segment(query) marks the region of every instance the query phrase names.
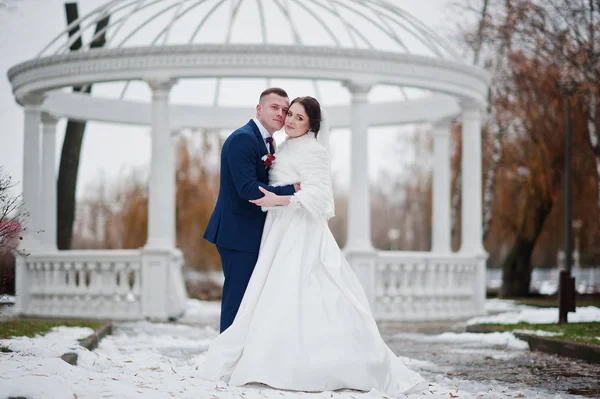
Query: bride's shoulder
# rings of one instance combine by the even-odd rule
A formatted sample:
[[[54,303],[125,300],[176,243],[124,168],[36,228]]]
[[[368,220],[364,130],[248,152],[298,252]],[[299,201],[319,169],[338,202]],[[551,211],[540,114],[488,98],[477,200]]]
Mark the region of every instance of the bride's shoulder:
[[[329,153],[325,147],[320,143],[316,139],[312,138],[305,143],[304,148],[301,155],[304,161],[313,164],[317,165],[325,164],[329,162]]]
[[[322,156],[328,156],[329,154],[326,148],[315,138],[308,140],[310,148],[310,149],[315,155]]]
[[[315,152],[320,154],[321,153],[326,152],[326,150],[324,146],[320,143],[318,141],[314,136],[310,136],[308,137],[303,137],[297,142],[299,147],[306,151],[308,151]]]
[[[318,158],[328,158],[328,152],[325,147],[313,137],[308,136],[306,137],[287,139],[279,146],[279,151],[285,150],[284,152],[296,158],[308,159],[317,157]]]

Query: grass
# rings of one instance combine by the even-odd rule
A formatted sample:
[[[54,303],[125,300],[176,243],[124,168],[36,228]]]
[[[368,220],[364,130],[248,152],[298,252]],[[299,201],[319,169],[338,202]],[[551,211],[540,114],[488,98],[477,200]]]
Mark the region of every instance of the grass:
[[[0,339],[8,339],[12,337],[20,336],[33,337],[37,335],[44,335],[49,332],[52,328],[60,326],[75,327],[88,327],[94,330],[96,330],[104,324],[104,321],[78,320],[53,320],[31,319],[10,319],[8,320],[0,321]]]
[[[558,307],[558,298],[555,294],[554,296],[543,296],[535,297],[519,298],[515,298],[516,301],[524,305],[534,306],[541,307]],[[600,295],[586,294],[588,295],[577,295],[576,300],[576,306],[580,307],[591,306],[600,307]]]
[[[502,298],[504,299],[513,300],[521,304],[538,307],[558,307],[558,296],[556,295],[547,296],[547,295],[532,294],[532,295],[525,297],[520,297]],[[580,307],[591,306],[600,307],[600,293],[594,294],[576,294],[576,306]],[[487,298],[497,298],[497,292],[488,291]]]
[[[527,330],[539,330],[551,332],[562,333],[562,335],[553,336],[548,338],[557,339],[584,344],[600,346],[600,341],[595,337],[600,337],[600,322],[589,322],[587,323],[569,323],[561,325],[557,324],[532,324],[528,323],[508,324],[481,324],[483,325],[491,327],[500,331]]]

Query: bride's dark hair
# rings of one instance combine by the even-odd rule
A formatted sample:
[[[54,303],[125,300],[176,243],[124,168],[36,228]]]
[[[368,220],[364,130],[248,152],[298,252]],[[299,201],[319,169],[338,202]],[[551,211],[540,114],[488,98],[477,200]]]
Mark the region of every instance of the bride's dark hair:
[[[321,111],[320,103],[315,98],[308,96],[302,97],[296,97],[290,104],[290,108],[294,103],[298,103],[302,104],[309,119],[310,130],[315,133],[315,137],[317,137],[319,131],[322,118]]]

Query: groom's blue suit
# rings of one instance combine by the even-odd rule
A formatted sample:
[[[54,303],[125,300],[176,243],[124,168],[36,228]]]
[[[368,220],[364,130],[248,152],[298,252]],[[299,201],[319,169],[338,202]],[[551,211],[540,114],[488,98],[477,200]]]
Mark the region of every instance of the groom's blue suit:
[[[257,188],[260,186],[279,195],[294,195],[294,185],[279,187],[268,186],[268,175],[261,158],[267,154],[267,148],[257,125],[251,119],[246,125],[233,132],[224,143],[221,154],[221,168],[219,196],[203,237],[216,245],[220,255],[225,278],[221,310],[220,328],[221,333],[232,324],[239,307],[257,260],[266,215],[260,208],[248,201],[264,196]]]

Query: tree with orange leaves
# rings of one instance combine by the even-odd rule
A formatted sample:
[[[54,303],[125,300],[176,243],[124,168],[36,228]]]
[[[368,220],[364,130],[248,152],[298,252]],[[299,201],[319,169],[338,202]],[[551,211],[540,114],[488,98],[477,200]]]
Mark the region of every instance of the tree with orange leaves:
[[[558,223],[562,214],[562,203],[564,152],[564,122],[565,112],[562,93],[556,88],[556,81],[579,79],[582,88],[591,94],[572,108],[573,124],[573,165],[575,214],[583,215],[583,208],[596,222],[587,224],[588,242],[597,241],[600,159],[594,152],[598,149],[596,105],[594,100],[598,90],[598,58],[595,50],[600,8],[597,0],[575,2],[564,0],[550,0],[542,2],[527,0],[472,0],[467,8],[477,12],[479,22],[464,36],[472,51],[481,54],[481,64],[490,70],[494,76],[490,99],[490,118],[484,130],[484,141],[489,147],[498,145],[498,136],[490,133],[504,131],[501,140],[501,157],[488,156],[484,161],[484,170],[488,171],[497,159],[496,173],[488,175],[495,183],[489,230],[484,242],[489,252],[500,257],[503,270],[502,296],[519,296],[528,295],[532,265],[540,261],[545,262],[556,258],[556,251],[565,227]]]
[[[195,148],[191,139],[181,138],[177,144],[176,195],[176,246],[182,250],[186,266],[194,270],[202,271],[220,268],[220,261],[214,246],[202,239],[202,235],[214,206],[218,189],[218,172],[211,171],[206,165],[205,158],[220,147],[205,135],[201,135],[199,148]],[[75,227],[77,233],[73,244],[74,248],[100,248],[115,249],[120,248],[129,249],[142,247],[147,240],[148,204],[147,182],[139,174],[133,173],[114,190],[109,190],[105,182],[101,182],[92,193],[91,197],[81,202]]]

